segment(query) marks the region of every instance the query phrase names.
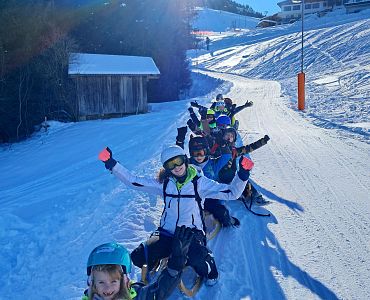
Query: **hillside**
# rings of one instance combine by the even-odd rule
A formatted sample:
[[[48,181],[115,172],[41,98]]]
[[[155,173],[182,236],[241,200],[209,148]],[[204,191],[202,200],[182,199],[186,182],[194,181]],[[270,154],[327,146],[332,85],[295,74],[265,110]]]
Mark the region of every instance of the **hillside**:
[[[219,10],[215,10],[206,8],[197,8],[197,16],[193,22],[193,27],[201,31],[223,32],[234,29],[246,29],[255,28],[259,21],[259,19],[257,18],[250,17],[236,14]]]
[[[240,122],[240,133],[245,144],[252,142],[266,134],[272,137],[268,144],[251,154],[255,165],[251,177],[265,198],[273,202],[266,207],[271,213],[271,217],[257,217],[251,214],[236,200],[226,204],[241,223],[240,228],[223,230],[210,244],[220,272],[220,281],[214,287],[202,287],[195,299],[370,299],[370,193],[369,94],[370,50],[366,43],[370,37],[369,13],[311,21],[305,41],[307,77],[307,110],[297,111],[295,101],[296,72],[299,68],[299,26],[294,24],[266,30],[250,29],[239,35],[220,35],[218,41],[213,41],[211,51],[201,50],[188,52],[194,66],[194,78],[208,75],[208,86],[198,90],[198,97],[175,102],[152,104],[150,113],[122,118],[71,123],[51,122],[48,132],[39,132],[27,141],[0,148],[0,260],[0,299],[80,299],[86,285],[86,261],[89,253],[96,245],[111,241],[120,241],[131,251],[145,240],[157,226],[163,204],[160,198],[128,189],[108,172],[97,158],[99,151],[108,145],[113,151],[114,157],[137,175],[154,176],[160,167],[160,153],[163,147],[175,143],[176,128],[187,124],[189,102],[195,99],[207,106],[217,93],[224,93],[241,106],[248,98],[255,104],[236,115]],[[140,279],[140,270],[133,268],[131,278]],[[170,299],[187,299],[177,291]],[[213,89],[207,94],[199,97],[206,88]],[[219,79],[220,85],[212,84],[213,79]]]

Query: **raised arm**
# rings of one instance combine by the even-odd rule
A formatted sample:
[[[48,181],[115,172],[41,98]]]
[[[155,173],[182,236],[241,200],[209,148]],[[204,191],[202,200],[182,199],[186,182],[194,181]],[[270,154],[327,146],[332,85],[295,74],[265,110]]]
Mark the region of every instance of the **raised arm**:
[[[107,147],[99,153],[99,159],[105,164],[105,168],[109,170],[121,181],[127,186],[133,189],[154,194],[161,195],[163,194],[162,188],[162,184],[157,181],[156,179],[152,178],[148,178],[140,176],[137,176],[133,174],[127,169],[122,165],[115,160],[112,155],[112,151]]]
[[[267,143],[270,139],[268,135],[265,135],[264,137],[252,143],[251,144],[236,148],[238,155],[238,156],[249,153],[253,152],[253,151],[258,149],[267,144]]]

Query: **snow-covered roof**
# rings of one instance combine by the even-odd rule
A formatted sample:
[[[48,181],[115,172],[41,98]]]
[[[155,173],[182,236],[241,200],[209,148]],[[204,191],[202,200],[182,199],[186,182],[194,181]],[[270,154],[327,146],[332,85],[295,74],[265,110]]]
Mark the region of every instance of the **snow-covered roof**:
[[[109,75],[159,75],[160,72],[155,63],[151,57],[132,56],[116,55],[91,54],[81,53],[71,53],[69,60],[69,68],[68,75],[75,75],[79,74],[84,75],[98,75],[102,74]]]

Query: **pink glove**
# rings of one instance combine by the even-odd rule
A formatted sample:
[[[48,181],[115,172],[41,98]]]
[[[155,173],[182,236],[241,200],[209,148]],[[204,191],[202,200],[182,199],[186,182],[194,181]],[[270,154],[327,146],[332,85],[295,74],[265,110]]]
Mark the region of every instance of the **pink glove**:
[[[108,161],[112,156],[112,152],[107,146],[105,149],[100,152],[98,157],[100,158],[98,159],[104,162]]]

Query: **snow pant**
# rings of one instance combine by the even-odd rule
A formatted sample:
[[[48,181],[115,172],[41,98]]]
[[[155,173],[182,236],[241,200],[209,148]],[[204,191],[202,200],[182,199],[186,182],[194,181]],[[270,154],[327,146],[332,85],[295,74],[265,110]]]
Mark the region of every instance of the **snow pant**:
[[[219,221],[222,226],[227,227],[231,226],[232,225],[231,221],[231,217],[229,211],[226,207],[225,205],[221,204],[220,200],[216,199],[212,199],[206,198],[204,204],[204,209],[213,215],[214,218]]]
[[[131,252],[131,258],[134,265],[140,268],[145,264],[148,266],[148,270],[152,270],[160,260],[169,256],[170,256],[172,249],[172,245],[173,235],[160,228],[153,233],[147,241],[141,244]],[[188,251],[188,256],[187,265],[192,266],[199,276],[204,277],[208,277],[209,270],[207,266],[211,266],[211,272],[217,272],[214,259],[211,253],[212,253],[206,246],[206,238],[202,231],[194,230],[194,237]]]

